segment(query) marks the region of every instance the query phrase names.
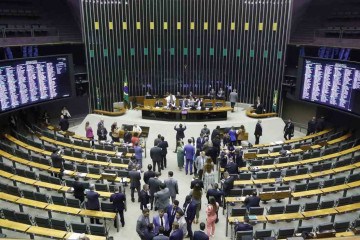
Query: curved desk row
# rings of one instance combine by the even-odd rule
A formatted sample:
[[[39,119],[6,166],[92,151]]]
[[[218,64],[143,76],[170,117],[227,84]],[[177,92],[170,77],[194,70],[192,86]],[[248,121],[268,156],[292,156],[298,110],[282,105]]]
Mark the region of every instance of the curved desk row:
[[[115,111],[113,112],[102,110],[95,109],[92,111],[96,114],[98,114],[108,116],[121,116],[125,114],[126,113],[126,109],[124,108],[120,108],[119,111]]]
[[[266,118],[273,117],[277,116],[277,113],[274,112],[264,113],[259,114],[255,113],[255,109],[251,108],[250,108],[246,110],[246,116],[247,116],[251,118]]]

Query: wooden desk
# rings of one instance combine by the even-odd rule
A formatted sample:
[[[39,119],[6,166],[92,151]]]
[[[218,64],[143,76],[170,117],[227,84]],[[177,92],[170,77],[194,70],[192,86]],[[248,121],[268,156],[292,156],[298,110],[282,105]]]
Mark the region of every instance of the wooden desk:
[[[299,220],[304,218],[302,214],[300,213],[286,213],[282,214],[278,214],[270,215],[266,215],[267,220],[270,221],[280,221],[295,220]]]
[[[31,226],[26,232],[26,233],[31,234],[37,235],[54,238],[63,239],[67,233],[68,232],[64,231],[53,229],[46,228],[35,226]]]
[[[46,203],[34,200],[23,198],[19,198],[15,203],[19,204],[20,205],[28,206],[41,209],[45,209],[49,204],[50,203]]]
[[[49,183],[45,182],[37,181],[32,184],[33,185],[39,187],[40,187],[53,190],[59,191],[63,186]]]
[[[38,181],[36,180],[27,178],[19,176],[14,175],[9,178],[14,181],[19,182],[30,185],[32,185],[36,182]]]
[[[280,155],[280,153],[278,152],[274,152],[267,154],[270,156],[268,157],[274,158],[275,157],[279,157]]]
[[[20,197],[14,195],[8,194],[1,192],[0,193],[0,200],[2,200],[10,202],[16,202]]]
[[[76,208],[65,206],[50,204],[48,204],[45,209],[51,211],[62,213],[66,213],[74,215],[78,215],[81,210],[82,209]]]
[[[276,179],[274,178],[270,178],[266,179],[259,179],[253,180],[253,183],[256,185],[270,184],[274,184],[276,183]]]
[[[339,185],[330,187],[323,188],[320,190],[324,193],[331,193],[341,191],[343,191],[350,188],[347,184],[341,184],[343,185]]]
[[[335,210],[339,212],[337,213],[344,213],[349,212],[356,211],[360,209],[360,203],[353,203],[355,204],[351,204],[338,207],[335,207]]]
[[[309,173],[311,179],[321,177],[328,175],[334,174],[335,173],[333,169],[329,169],[331,170],[320,171],[322,172]]]
[[[267,222],[267,219],[265,215],[256,215],[256,220],[250,220],[250,222],[255,222],[255,221],[260,223]],[[229,223],[233,223],[237,220],[236,219],[240,222],[243,222],[244,221],[244,217],[242,216],[238,216],[234,217],[228,217],[228,218]]]
[[[235,182],[234,180],[234,185],[252,185],[253,184],[253,180],[236,180]]]
[[[328,208],[330,209],[322,209],[311,211],[302,212],[303,216],[306,218],[318,217],[330,215],[338,213],[338,211],[337,210],[333,208]]]
[[[298,154],[303,152],[303,150],[301,149],[293,149],[289,151],[293,154]]]
[[[308,179],[310,178],[310,174],[303,174],[301,175],[297,175],[293,176],[285,177],[282,179],[284,183],[285,182],[296,181]]]
[[[244,202],[246,198],[247,197],[241,196],[243,197],[225,197],[225,201],[226,203],[233,202]]]
[[[267,154],[256,154],[256,158],[268,158],[269,156],[268,152]]]
[[[116,217],[116,213],[112,212],[95,211],[93,210],[81,210],[79,213],[80,215],[85,216],[96,218],[113,219]]]
[[[25,232],[32,226],[30,225],[29,225],[12,221],[11,221],[4,219],[0,219],[0,228],[3,228],[17,231],[21,232]]]
[[[273,112],[265,113],[257,114],[255,113],[255,109],[251,108],[250,108],[246,110],[246,116],[253,118],[263,118],[276,117],[277,115],[277,113]]]
[[[5,178],[10,179],[14,174],[6,172],[7,171],[0,170],[0,177],[1,177]]]
[[[101,236],[91,235],[86,234],[86,238],[87,237],[91,240],[105,240],[108,239],[104,236]],[[71,239],[75,238],[71,235],[75,235],[78,236],[78,234],[73,232],[68,232],[64,238],[66,239],[73,238]]]
[[[292,192],[291,195],[293,198],[298,198],[305,197],[314,196],[322,194],[322,190],[320,189],[314,189],[316,190],[312,190],[297,192]]]

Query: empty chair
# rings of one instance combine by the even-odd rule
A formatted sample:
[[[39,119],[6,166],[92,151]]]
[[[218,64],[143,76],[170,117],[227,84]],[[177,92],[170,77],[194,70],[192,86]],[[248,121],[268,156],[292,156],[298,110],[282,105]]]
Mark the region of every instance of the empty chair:
[[[356,173],[356,174],[349,175],[347,182],[349,183],[353,182],[358,181],[360,180],[360,173]]]
[[[122,164],[123,162],[121,158],[112,158],[114,157],[110,158],[111,163],[113,163]]]
[[[338,178],[334,178],[334,185],[340,185],[345,183],[346,177],[336,177]]]
[[[257,172],[255,176],[256,179],[267,179],[268,177],[268,172]]]
[[[293,236],[295,232],[295,229],[293,228],[281,228],[278,230],[277,239],[286,239]]]
[[[75,165],[71,163],[66,163],[66,162],[62,165],[64,165],[64,169],[66,170],[75,171]]]
[[[335,180],[333,179],[328,179],[324,181],[323,184],[323,188],[330,187],[334,186]]]
[[[34,180],[37,180],[37,176],[35,172],[31,171],[25,170],[25,173],[26,177]]]
[[[319,165],[315,165],[313,166],[311,171],[312,173],[317,172],[323,171],[322,170],[322,166],[320,163]]]
[[[16,171],[16,175],[23,176],[21,177],[26,177],[25,172],[25,170],[23,169],[15,169]]]
[[[263,164],[263,160],[255,160],[251,161],[251,166],[261,166]]]
[[[274,147],[272,150],[272,152],[280,152],[278,151],[282,150],[282,146],[278,147]]]
[[[118,177],[122,178],[126,178],[129,177],[129,171],[125,170],[119,170],[117,171]]]
[[[351,202],[354,203],[360,203],[360,195],[353,195],[351,198]]]
[[[283,149],[288,151],[291,150],[292,146],[290,145],[283,145]]]
[[[20,191],[18,187],[17,186],[13,186],[9,185],[7,186],[7,190],[6,192],[12,195],[17,195],[15,196],[21,197]]]
[[[88,173],[88,170],[86,165],[77,165],[76,169],[77,169],[78,172],[83,173]]]
[[[239,176],[239,180],[250,180],[252,175],[251,173],[240,173]]]
[[[107,232],[104,226],[92,224],[89,224],[89,230],[91,235],[104,236],[108,235],[107,234]]]
[[[269,153],[269,149],[259,149],[258,152],[258,154],[265,154]]]
[[[299,155],[293,155],[295,156],[290,156],[289,161],[290,162],[294,162],[299,160]]]
[[[51,201],[52,199],[53,204],[59,205],[66,206],[65,198],[61,196],[51,196]]]
[[[307,184],[306,183],[304,184],[295,184],[294,188],[294,192],[299,192],[308,190],[307,189]]]
[[[95,174],[100,175],[101,173],[101,172],[100,168],[93,167],[89,167],[88,170],[90,174]]]
[[[3,170],[9,173],[13,174],[14,172],[14,168],[5,164],[3,166]]]
[[[274,158],[270,158],[263,160],[263,165],[273,165],[275,160]]]
[[[95,188],[97,192],[98,191],[109,192],[108,185],[106,184],[95,184]]]
[[[46,194],[38,193],[39,192],[34,192],[34,194],[36,201],[40,201],[43,202],[48,203],[48,198]]]
[[[104,148],[104,150],[109,151],[114,151],[114,147],[111,145],[105,145]]]
[[[279,188],[278,186],[276,190],[279,191],[286,191],[290,190],[290,187],[288,186],[279,186]]]
[[[254,239],[262,239],[266,238],[271,237],[272,233],[272,230],[256,230],[254,235]]]
[[[286,177],[291,176],[295,176],[297,172],[297,170],[295,169],[288,169],[285,171],[285,175]]]
[[[95,155],[91,154],[85,154],[85,158],[88,160],[96,160],[96,159]]]
[[[271,171],[269,174],[269,178],[280,178],[281,176],[281,171]]]
[[[250,207],[249,210],[249,215],[263,215],[264,211],[264,207]]]
[[[278,163],[285,163],[289,162],[289,157],[279,157],[278,159]]]
[[[309,153],[304,153],[302,156],[303,161],[304,160],[309,159],[311,158],[311,154]]]
[[[107,156],[102,156],[98,155],[97,158],[97,160],[103,162],[107,162],[108,160]]]
[[[65,149],[64,150],[64,155],[71,156],[73,155],[71,150]]]
[[[71,179],[66,179],[65,182],[66,186],[71,187],[72,187],[74,182],[76,181]]]
[[[269,192],[274,191],[277,189],[274,187],[263,187],[262,191],[265,192]]]
[[[231,211],[231,216],[244,216],[246,215],[247,209],[245,208],[232,208]]]
[[[320,182],[309,182],[308,185],[307,190],[314,190],[319,188],[320,184]]]
[[[23,197],[28,199],[35,200],[34,192],[32,191],[26,190],[22,190],[22,193]]]
[[[297,175],[301,175],[309,173],[308,172],[308,168],[298,168],[297,173]]]
[[[350,225],[350,222],[348,221],[338,221],[334,223],[334,227],[333,225],[335,231],[338,232],[343,232],[347,231]]]
[[[242,196],[242,189],[236,188],[232,189],[231,188],[229,195],[230,196]]]
[[[300,206],[299,204],[289,204],[285,206],[285,213],[295,213],[299,212]]]
[[[334,200],[330,200],[326,201],[322,201],[319,205],[319,209],[321,209],[332,208],[334,205]]]
[[[41,216],[36,216],[35,219],[36,225],[40,227],[49,228],[51,228],[51,223],[49,218],[39,217]]]
[[[123,160],[122,158],[122,163],[128,165],[130,161],[130,159],[124,158]]]
[[[87,229],[87,225],[86,224],[78,223],[72,223],[70,224],[73,232],[78,233],[88,233]]]
[[[48,178],[50,183],[58,185],[61,185],[61,180],[59,178],[55,177],[48,176],[50,177]]]
[[[320,157],[320,151],[315,151],[311,153],[311,158],[315,158]]]
[[[74,157],[77,158],[82,158],[83,156],[81,152],[74,151],[73,154]]]
[[[80,201],[77,199],[70,198],[66,198],[67,206],[76,208],[80,208]]]
[[[251,231],[237,231],[236,234],[236,240],[248,239],[252,239],[253,233],[252,229]]]
[[[341,206],[351,204],[351,198],[350,196],[348,197],[343,197],[339,198],[337,202],[337,206]]]
[[[19,212],[15,212],[16,221],[22,223],[30,225],[33,225],[30,215],[25,213]]]
[[[39,180],[43,182],[50,182],[49,177],[48,175],[40,174],[39,175]]]
[[[309,233],[313,231],[313,227],[311,226],[302,226],[298,227],[298,228],[296,232],[297,233],[301,233],[305,232]]]
[[[333,223],[322,223],[324,224],[320,224],[317,229],[319,231],[317,232],[322,232],[332,230],[333,228]]]
[[[44,158],[40,158],[40,162],[39,163],[44,165],[51,166],[51,164],[49,160],[49,159]]]
[[[104,146],[103,145],[95,144],[94,143],[94,148],[99,150],[103,150],[104,148]]]
[[[82,141],[76,140],[75,141],[74,139],[73,144],[79,146],[83,146],[83,145]]]
[[[284,211],[284,206],[270,206],[270,208],[268,210],[268,214],[272,215],[275,214],[282,214]]]
[[[332,163],[330,162],[331,163],[326,163],[322,164],[322,171],[329,170],[332,168]]]
[[[101,202],[101,210],[105,212],[114,212],[114,207],[112,203]]]
[[[52,218],[51,221],[52,228],[58,230],[64,231],[68,231],[68,226],[65,221],[66,220],[61,220]]]
[[[305,203],[304,208],[303,206],[303,211],[313,211],[318,209],[319,203],[317,202],[311,202],[309,203]]]
[[[2,209],[2,213],[5,219],[7,219],[11,221],[17,221],[15,214],[15,211],[14,210],[6,209]]]
[[[247,196],[252,195],[254,191],[257,191],[252,188],[244,188],[242,192],[243,197],[244,196]]]

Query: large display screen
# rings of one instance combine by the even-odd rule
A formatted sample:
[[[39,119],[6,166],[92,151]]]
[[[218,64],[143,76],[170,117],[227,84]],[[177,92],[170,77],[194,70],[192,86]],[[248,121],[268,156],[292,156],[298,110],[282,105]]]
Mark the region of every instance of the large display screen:
[[[8,111],[31,104],[42,102],[55,99],[70,97],[72,92],[71,81],[71,74],[70,55],[64,55],[62,56],[41,57],[26,59],[18,59],[0,62],[0,112]]]
[[[352,90],[360,89],[360,65],[359,63],[311,58],[303,58],[302,75],[302,83],[300,97],[303,100],[321,104],[347,111],[351,111],[355,103],[354,100],[354,91]]]

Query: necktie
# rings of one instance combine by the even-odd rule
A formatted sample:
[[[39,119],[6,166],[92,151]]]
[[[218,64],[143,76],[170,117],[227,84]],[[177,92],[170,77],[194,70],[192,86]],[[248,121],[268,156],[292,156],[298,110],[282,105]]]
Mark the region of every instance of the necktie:
[[[163,217],[160,218],[161,222],[161,226],[164,227],[163,221]]]
[[[176,212],[174,208],[172,211],[172,216],[174,216]]]

